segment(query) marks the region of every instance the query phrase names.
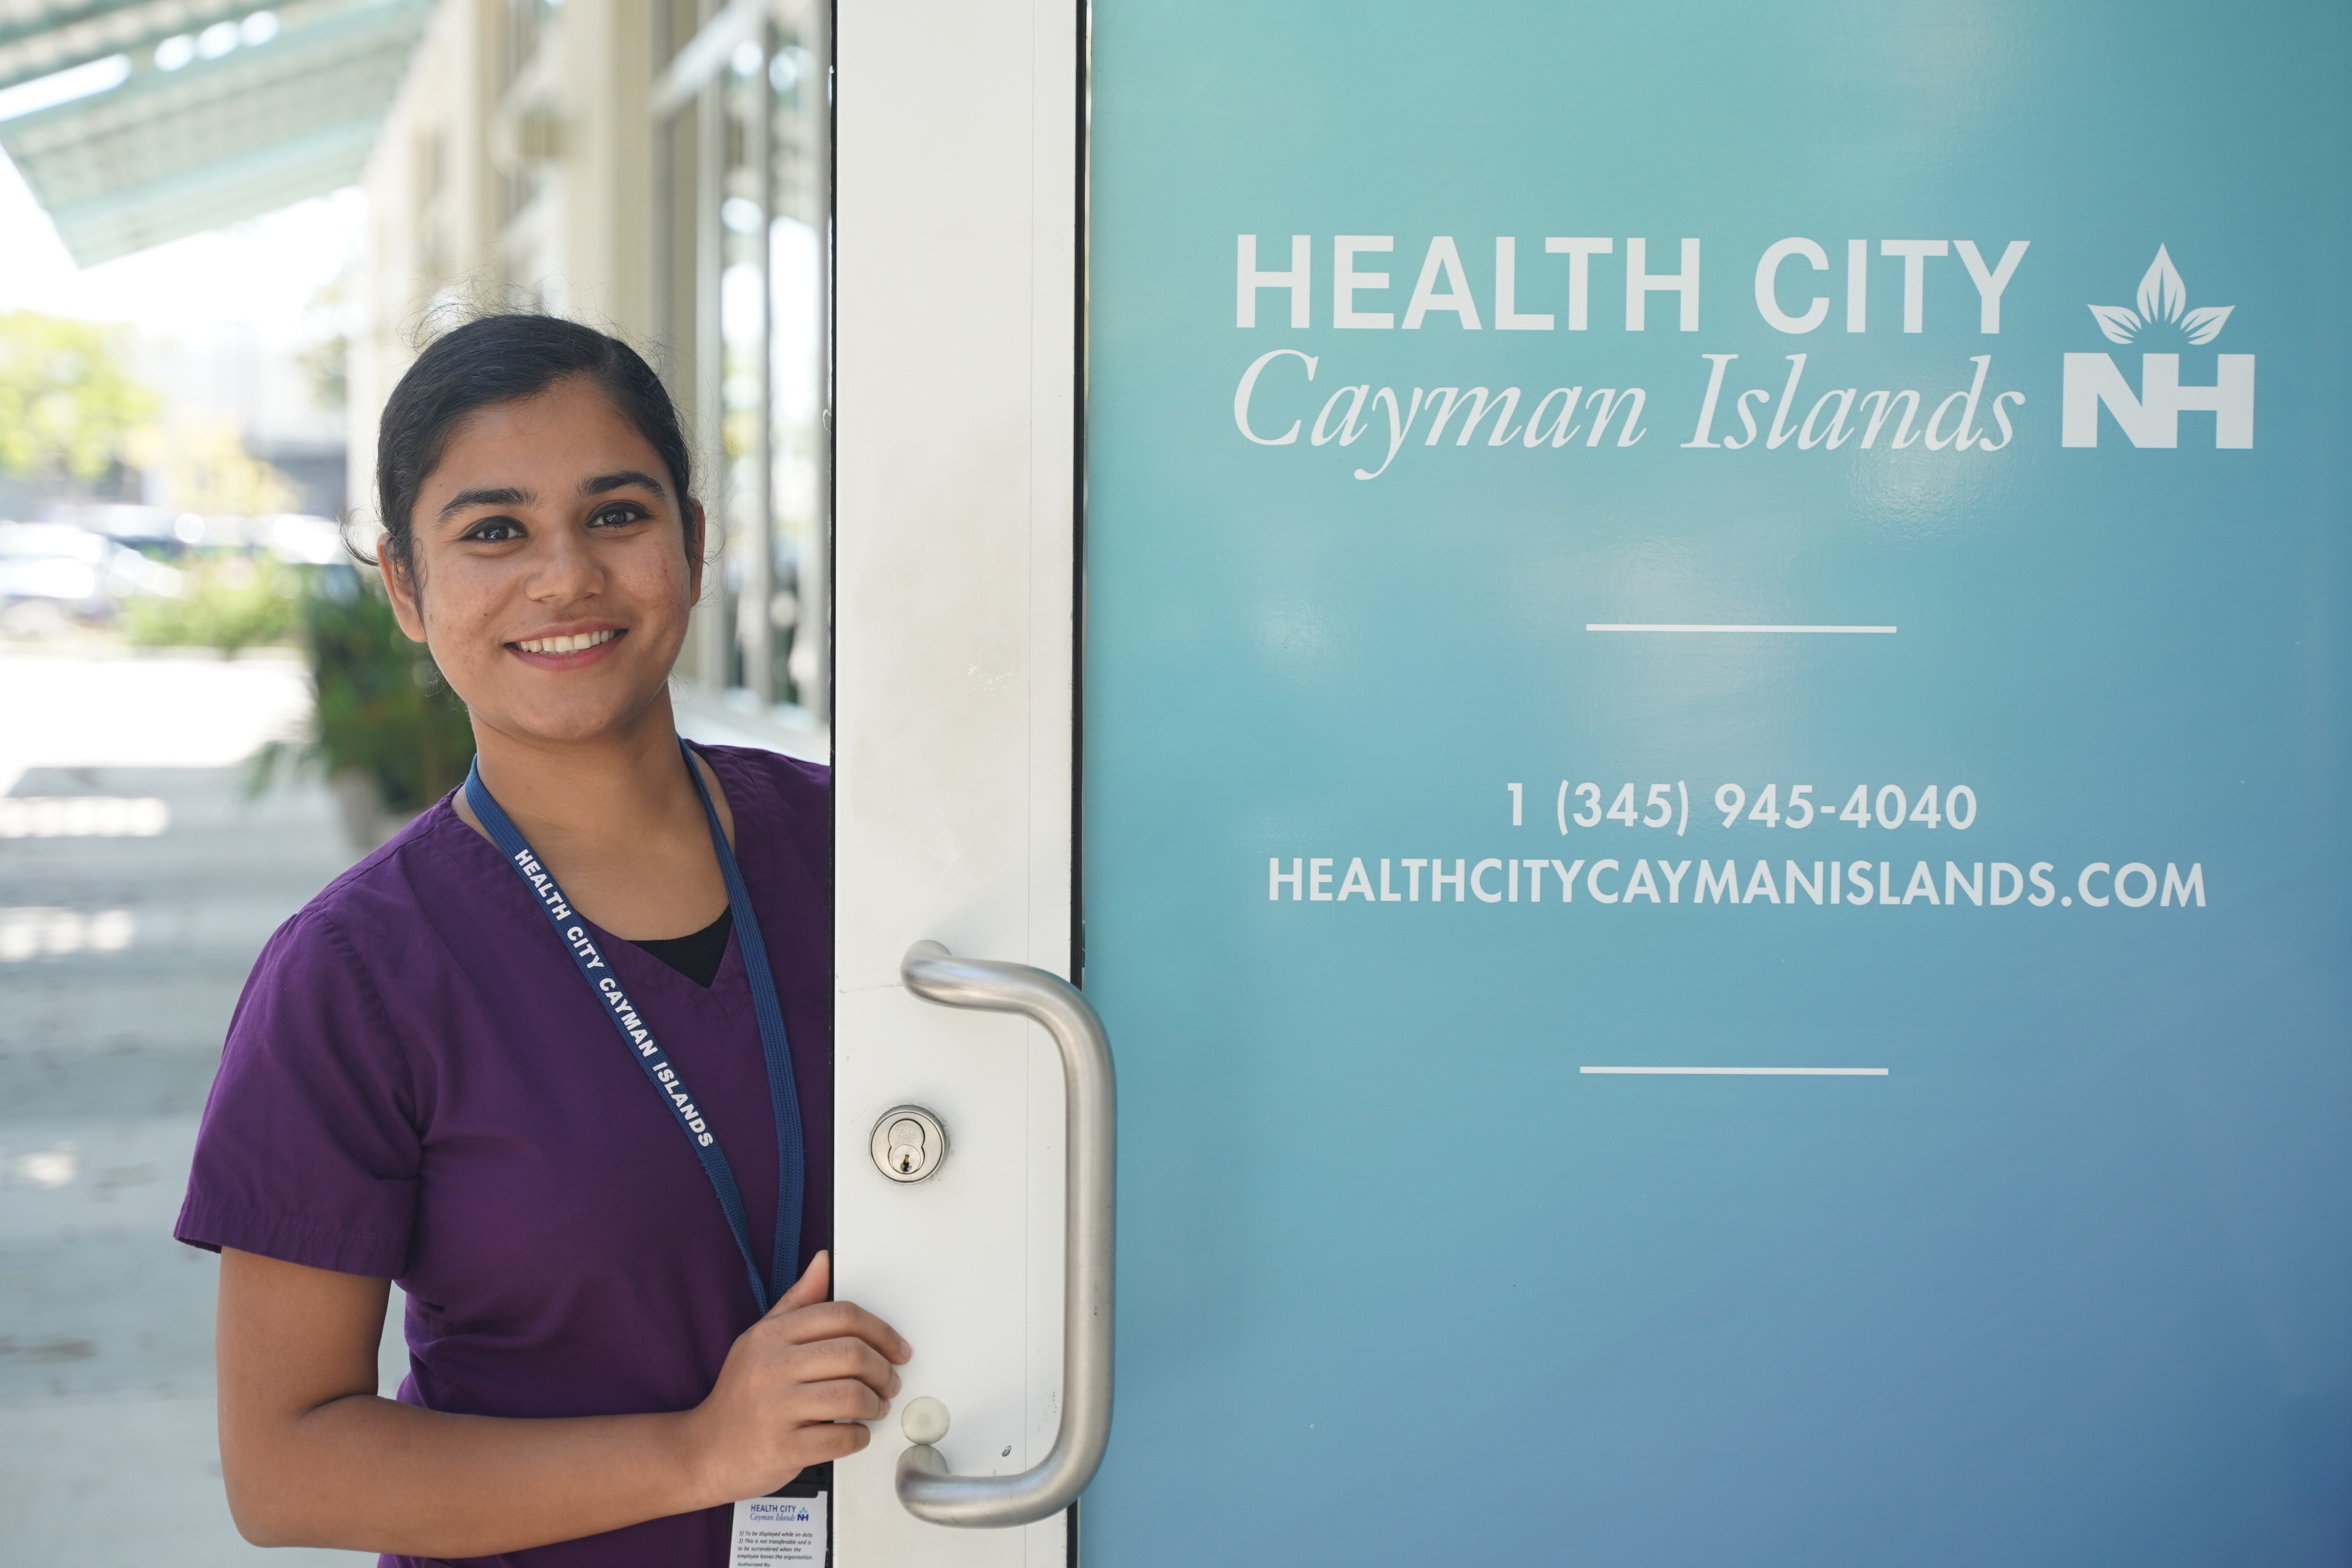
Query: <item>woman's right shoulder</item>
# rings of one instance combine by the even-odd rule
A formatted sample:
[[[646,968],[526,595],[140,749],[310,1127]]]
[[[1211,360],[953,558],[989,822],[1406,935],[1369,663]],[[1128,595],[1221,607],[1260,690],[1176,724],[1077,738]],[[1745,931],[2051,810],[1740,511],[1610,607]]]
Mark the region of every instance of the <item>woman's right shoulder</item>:
[[[258,954],[231,1016],[213,1100],[226,1106],[257,1095],[266,1102],[285,1084],[362,1081],[373,1086],[360,1100],[384,1094],[407,1115],[422,1116],[439,1036],[432,1017],[456,989],[478,988],[488,926],[499,918],[512,894],[499,880],[512,880],[495,850],[456,816],[446,797],[325,887],[272,934]]]
[[[478,881],[486,845],[463,823],[446,796],[332,880],[278,928],[265,946],[253,971],[255,979],[292,970],[364,972],[374,967],[372,957],[400,954],[437,925],[436,916],[476,902],[465,884]]]
[[[433,1070],[434,1028],[419,1021],[415,996],[457,968],[471,933],[461,926],[436,932],[436,918],[464,920],[486,900],[466,895],[466,879],[499,869],[494,851],[472,854],[449,831],[471,836],[444,801],[335,879],[277,930],[261,952],[233,1014],[199,1131],[188,1193],[174,1234],[198,1247],[235,1247],[336,1272],[397,1276],[408,1253],[417,1172],[446,1080]]]

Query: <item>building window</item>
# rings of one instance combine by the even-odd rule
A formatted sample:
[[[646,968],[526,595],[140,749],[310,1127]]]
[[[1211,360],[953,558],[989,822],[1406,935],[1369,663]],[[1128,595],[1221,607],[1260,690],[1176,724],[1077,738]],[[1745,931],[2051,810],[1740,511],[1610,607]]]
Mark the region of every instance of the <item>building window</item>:
[[[830,498],[826,310],[830,255],[825,44],[819,21],[789,26],[771,21],[737,38],[709,32],[732,23],[719,12],[656,84],[656,273],[665,374],[692,421],[709,479],[706,501],[719,550],[688,661],[703,685],[730,689],[751,706],[798,708],[820,724],[826,718]],[[676,37],[676,16],[662,30]]]

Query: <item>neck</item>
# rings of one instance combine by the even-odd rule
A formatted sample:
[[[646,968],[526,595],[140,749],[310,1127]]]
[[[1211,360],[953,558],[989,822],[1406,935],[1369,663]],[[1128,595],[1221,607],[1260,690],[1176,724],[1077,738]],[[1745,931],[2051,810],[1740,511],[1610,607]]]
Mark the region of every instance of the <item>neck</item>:
[[[591,834],[616,843],[644,834],[650,826],[680,815],[700,823],[702,809],[684,766],[667,689],[623,729],[578,742],[556,742],[514,735],[478,722],[475,725],[478,763],[484,786],[532,844]]]

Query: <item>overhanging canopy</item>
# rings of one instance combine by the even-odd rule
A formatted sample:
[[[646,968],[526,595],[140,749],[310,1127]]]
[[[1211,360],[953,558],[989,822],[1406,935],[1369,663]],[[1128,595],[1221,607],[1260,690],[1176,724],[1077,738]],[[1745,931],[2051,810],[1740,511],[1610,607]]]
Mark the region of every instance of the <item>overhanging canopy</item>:
[[[87,266],[352,184],[358,177],[430,10],[430,0],[301,0],[264,11],[243,0],[0,0],[0,100],[13,89],[80,66],[115,76],[93,62],[124,61],[120,85],[0,121],[0,139],[79,264]]]

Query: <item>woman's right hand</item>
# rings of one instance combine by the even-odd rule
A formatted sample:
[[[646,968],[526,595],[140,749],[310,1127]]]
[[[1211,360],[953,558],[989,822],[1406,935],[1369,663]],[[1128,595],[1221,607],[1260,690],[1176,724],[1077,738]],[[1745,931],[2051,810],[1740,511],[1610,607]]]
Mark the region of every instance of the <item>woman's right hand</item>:
[[[871,1439],[863,1424],[884,1415],[911,1350],[889,1326],[853,1304],[828,1302],[829,1259],[822,1254],[774,1310],[735,1342],[710,1396],[690,1411],[556,1418],[511,1418],[435,1412],[377,1395],[377,1360],[388,1282],[298,1265],[225,1248],[217,1327],[222,1457],[231,1508],[241,1533],[257,1544],[319,1546],[440,1560],[492,1557],[772,1492],[806,1467],[861,1450]]]
[[[912,1349],[888,1324],[856,1304],[830,1300],[830,1253],[819,1252],[801,1278],[762,1319],[734,1342],[711,1394],[684,1418],[688,1462],[702,1508],[772,1493],[809,1466],[839,1458],[866,1447],[872,1435],[864,1423],[882,1418],[901,1386],[896,1366],[910,1360]]]

